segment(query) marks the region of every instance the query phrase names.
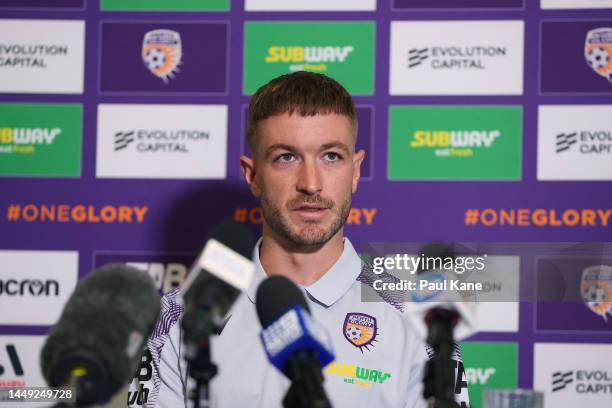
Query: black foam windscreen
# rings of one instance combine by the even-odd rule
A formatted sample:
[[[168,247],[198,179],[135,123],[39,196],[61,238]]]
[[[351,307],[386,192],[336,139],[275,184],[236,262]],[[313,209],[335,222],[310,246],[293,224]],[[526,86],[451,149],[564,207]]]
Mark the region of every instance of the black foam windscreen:
[[[58,322],[51,330],[41,352],[41,367],[44,376],[50,386],[61,386],[66,384],[77,367],[88,374],[80,382],[88,385],[80,391],[88,395],[80,395],[82,401],[89,403],[106,401],[130,379],[137,367],[144,344],[157,322],[161,309],[160,296],[151,278],[146,272],[121,264],[109,264],[92,272],[77,284],[62,313]]]
[[[271,323],[296,305],[300,306],[308,312],[310,312],[308,305],[304,296],[300,289],[290,280],[283,276],[272,276],[264,280],[259,286],[256,293],[256,307],[258,316],[262,326],[266,327]]]

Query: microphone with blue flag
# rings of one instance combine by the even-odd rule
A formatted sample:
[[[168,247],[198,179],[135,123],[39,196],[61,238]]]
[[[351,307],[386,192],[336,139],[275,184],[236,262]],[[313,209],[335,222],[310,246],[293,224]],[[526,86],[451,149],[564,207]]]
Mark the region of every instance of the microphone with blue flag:
[[[256,305],[258,316],[263,328],[260,336],[266,353],[270,362],[291,380],[292,384],[282,403],[285,408],[327,408],[332,406],[324,391],[322,368],[334,360],[330,337],[323,327],[316,323],[310,315],[309,307],[300,289],[287,278],[279,276],[273,276],[263,281],[258,288],[256,296]]]

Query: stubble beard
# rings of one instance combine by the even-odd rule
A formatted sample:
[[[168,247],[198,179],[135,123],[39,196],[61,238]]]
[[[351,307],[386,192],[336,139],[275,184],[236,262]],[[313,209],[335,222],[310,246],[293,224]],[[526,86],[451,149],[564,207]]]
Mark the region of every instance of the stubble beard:
[[[293,230],[289,220],[283,214],[278,207],[270,203],[267,198],[266,194],[262,194],[261,200],[263,216],[269,228],[278,235],[289,242],[297,246],[317,246],[322,245],[329,241],[342,227],[346,221],[351,207],[351,195],[345,198],[339,207],[332,201],[318,196],[302,196],[291,200],[285,205],[285,209],[289,212],[303,204],[307,203],[312,204],[322,204],[332,212],[333,216],[332,222],[329,228],[325,229],[319,221],[314,220],[305,222],[313,225],[304,227],[298,232]]]

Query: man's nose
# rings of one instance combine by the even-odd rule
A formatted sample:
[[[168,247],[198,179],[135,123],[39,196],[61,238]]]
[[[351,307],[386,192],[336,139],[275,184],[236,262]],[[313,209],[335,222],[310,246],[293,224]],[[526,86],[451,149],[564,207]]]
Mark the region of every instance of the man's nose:
[[[299,192],[310,195],[314,195],[320,193],[322,189],[322,182],[320,173],[318,169],[314,160],[305,160],[302,164],[296,187]]]

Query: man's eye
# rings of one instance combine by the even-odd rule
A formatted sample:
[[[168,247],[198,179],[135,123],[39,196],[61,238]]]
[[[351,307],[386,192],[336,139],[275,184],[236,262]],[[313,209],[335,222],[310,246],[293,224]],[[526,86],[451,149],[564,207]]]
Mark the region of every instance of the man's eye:
[[[329,153],[325,153],[325,156],[326,160],[331,161],[337,161],[341,159],[340,155],[334,152],[327,152]]]
[[[286,163],[290,162],[294,160],[294,155],[289,153],[287,153],[279,156],[276,160],[276,161],[284,163]]]

